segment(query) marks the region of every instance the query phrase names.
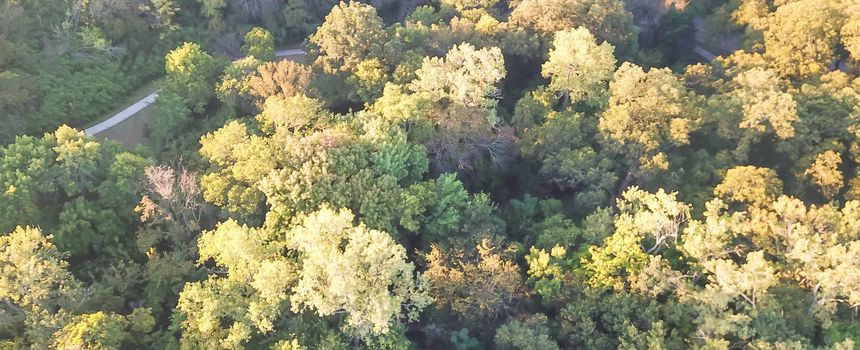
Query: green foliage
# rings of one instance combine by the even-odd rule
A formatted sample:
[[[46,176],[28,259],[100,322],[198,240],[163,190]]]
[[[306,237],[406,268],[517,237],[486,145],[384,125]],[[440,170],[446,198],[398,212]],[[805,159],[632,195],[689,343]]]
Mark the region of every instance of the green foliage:
[[[197,113],[201,113],[214,95],[213,80],[218,70],[218,65],[213,57],[201,49],[199,45],[187,42],[170,52],[166,57],[165,70],[167,74],[166,89],[182,97],[186,106]]]
[[[264,29],[258,27],[254,27],[245,35],[245,39],[242,48],[242,52],[247,56],[252,56],[262,61],[270,61],[275,59],[275,43],[272,34]]]
[[[56,243],[64,250],[80,257],[91,252],[105,254],[116,248],[127,247],[131,240],[122,234],[134,221],[133,207],[140,192],[139,180],[149,160],[122,150],[115,143],[99,144],[82,133],[64,125],[54,133],[45,135],[40,139],[24,137],[0,151],[0,183],[5,190],[1,196],[4,205],[0,211],[0,229],[7,231],[19,225],[39,225],[56,233]]]
[[[30,0],[0,3],[0,217],[0,348],[139,349],[484,349],[850,349],[860,340],[856,311],[860,305],[860,201],[860,106],[858,6],[847,0],[689,2],[638,0],[445,0],[421,6],[409,1],[203,0],[88,1]],[[163,72],[167,75],[147,126],[153,154],[170,165],[151,166],[152,161],[113,142],[100,143],[61,123],[84,125],[116,106],[117,97]],[[274,59],[274,47],[292,47],[306,35],[307,62]],[[724,57],[687,66],[697,45]]]
[[[512,350],[547,350],[560,349],[552,338],[547,322],[547,317],[543,315],[538,314],[528,316],[522,321],[515,319],[507,322],[498,329],[494,338],[494,342],[497,349]]]
[[[457,230],[460,226],[462,212],[465,208],[468,198],[468,193],[453,174],[445,174],[436,179],[417,183],[409,187],[403,194],[402,202],[403,208],[412,210],[403,213],[399,223],[407,230],[419,233],[425,242],[434,242],[443,241],[447,235]]]

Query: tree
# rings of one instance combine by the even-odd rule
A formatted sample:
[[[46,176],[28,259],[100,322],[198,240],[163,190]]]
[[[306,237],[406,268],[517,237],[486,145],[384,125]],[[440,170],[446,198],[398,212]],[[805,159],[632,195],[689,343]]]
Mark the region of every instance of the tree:
[[[658,253],[678,240],[681,225],[690,217],[690,206],[676,200],[677,193],[666,193],[661,189],[654,193],[644,191],[636,187],[632,187],[623,193],[617,204],[619,214],[614,219],[615,232],[604,241],[603,245],[589,247],[590,256],[581,260],[589,276],[588,283],[594,287],[614,287],[620,291],[630,279],[635,277],[648,260],[648,255]]]
[[[378,16],[374,7],[357,2],[341,3],[331,10],[317,30],[309,39],[310,45],[309,50],[316,66],[322,67],[325,72],[330,73],[342,72],[355,70],[360,62],[364,60],[383,57],[383,45],[386,41],[386,34],[383,22]]]
[[[838,34],[842,16],[833,4],[836,2],[809,0],[790,2],[778,7],[770,18],[767,29],[764,33],[765,54],[780,75],[786,77],[796,77],[801,78],[824,73],[829,65],[835,61],[836,55],[836,47],[839,42]]]
[[[308,216],[301,225],[289,233],[289,245],[300,253],[302,264],[299,280],[290,299],[295,313],[309,307],[322,317],[342,312],[346,313],[346,323],[361,337],[388,333],[392,323],[402,318],[410,320],[416,320],[419,313],[430,301],[424,291],[426,287],[422,278],[416,277],[413,264],[406,261],[405,249],[393,241],[388,233],[369,229],[361,225],[353,226],[354,215],[348,210],[336,211],[326,208]]]
[[[0,236],[0,298],[4,303],[1,309],[5,319],[0,327],[5,333],[18,334],[24,339],[24,343],[37,348],[48,348],[54,329],[60,328],[69,320],[71,311],[75,310],[81,301],[83,285],[67,269],[67,254],[57,249],[50,235],[44,236],[39,229],[20,226],[9,234]],[[23,328],[23,332],[18,333],[18,328]]]
[[[505,76],[504,59],[500,49],[496,48],[477,49],[468,43],[451,48],[444,58],[425,58],[421,68],[416,72],[417,78],[410,83],[410,89],[414,92],[421,93],[428,97],[435,102],[442,100],[468,107],[484,107],[492,110],[495,106],[496,100],[492,98],[497,92],[496,84]]]
[[[609,86],[610,94],[609,106],[600,116],[598,127],[608,147],[627,158],[631,169],[637,172],[659,170],[666,170],[668,166],[666,153],[671,147],[688,144],[688,134],[696,129],[696,121],[683,112],[688,105],[687,89],[669,69],[651,69],[647,73],[640,67],[630,63],[624,63],[616,72]]]
[[[145,171],[146,190],[139,204],[135,209],[140,217],[141,226],[137,233],[137,245],[139,252],[146,255],[146,265],[147,281],[144,291],[147,305],[152,308],[154,317],[158,318],[171,312],[185,281],[193,279],[199,274],[195,262],[198,253],[196,240],[205,222],[208,206],[203,202],[196,175],[186,169],[163,165],[147,167]]]
[[[574,200],[578,208],[587,213],[599,206],[608,204],[610,195],[615,189],[618,179],[616,172],[617,166],[608,153],[595,142],[596,122],[592,117],[588,117],[583,113],[576,113],[570,110],[562,112],[551,111],[542,116],[543,123],[529,128],[524,131],[518,144],[522,155],[538,162],[540,175],[558,188],[576,192]],[[527,95],[524,100],[532,99]]]
[[[507,144],[506,135],[496,128],[499,121],[496,110],[498,89],[496,85],[505,75],[504,60],[499,48],[477,49],[468,43],[452,47],[445,58],[425,58],[421,68],[416,72],[417,78],[408,85],[414,96],[402,96],[402,90],[398,91],[393,87],[386,89],[386,95],[397,93],[399,98],[388,98],[384,95],[378,104],[377,109],[387,108],[382,103],[391,100],[415,99],[413,103],[420,103],[418,111],[404,111],[413,115],[418,114],[418,122],[430,122],[437,130],[427,143],[429,150],[433,155],[436,166],[442,170],[470,169],[486,154],[495,163],[501,163],[506,155]]]
[[[53,348],[64,350],[80,349],[93,350],[105,350],[120,349],[124,346],[146,345],[143,341],[147,332],[154,326],[155,321],[147,312],[137,308],[131,315],[125,317],[110,313],[98,312],[77,316],[61,329],[54,334]]]
[[[7,190],[0,194],[0,230],[10,230],[19,225],[40,225],[56,234],[55,242],[62,250],[70,252],[75,257],[90,257],[107,255],[117,248],[128,248],[133,241],[122,233],[135,222],[133,209],[140,192],[139,180],[144,168],[150,162],[139,155],[125,151],[120,145],[108,142],[101,144],[89,138],[82,132],[63,125],[52,133],[46,133],[42,138],[22,137],[15,143],[0,149],[0,184]]]
[[[309,85],[312,78],[312,69],[302,64],[288,60],[281,60],[276,62],[267,62],[257,67],[257,73],[249,78],[248,83],[250,87],[250,93],[261,101],[271,96],[278,95],[284,97],[290,97],[298,94],[313,95],[309,89]]]
[[[210,260],[225,273],[210,275],[205,281],[187,282],[180,293],[176,311],[181,317],[174,319],[183,329],[181,344],[186,347],[235,348],[247,343],[256,335],[273,332],[279,319],[286,318],[289,314],[279,312],[288,304],[289,290],[297,280],[297,262],[280,255],[285,242],[268,243],[268,233],[260,229],[250,229],[231,220],[219,224],[215,230],[203,232],[198,241],[199,257],[198,263],[203,264]]]
[[[732,94],[741,102],[742,114],[738,127],[742,130],[736,155],[744,159],[750,147],[764,135],[773,134],[780,140],[788,139],[795,135],[794,125],[798,120],[796,103],[790,94],[782,91],[779,79],[773,71],[758,68],[754,68],[737,75],[733,80],[736,87]]]
[[[615,69],[615,60],[612,45],[606,42],[597,45],[595,39],[586,28],[579,27],[575,29],[556,32],[553,47],[549,52],[549,59],[542,67],[542,75],[550,80],[549,89],[558,93],[567,94],[565,100],[572,102],[587,101],[594,105],[598,105],[606,82],[610,79]]]
[[[183,98],[175,93],[168,91],[159,94],[153,107],[154,113],[154,119],[151,125],[151,135],[160,150],[168,149],[168,147],[192,121],[191,111],[184,102]]]
[[[806,169],[803,174],[805,177],[809,178],[812,183],[816,185],[827,199],[833,199],[842,187],[844,183],[843,175],[839,168],[842,162],[841,153],[832,151],[827,151],[816,156],[815,161],[810,168]]]
[[[201,49],[199,45],[187,42],[167,54],[165,69],[167,74],[166,83],[166,88],[182,96],[186,105],[196,113],[201,113],[214,95],[214,78],[218,71],[218,65],[213,57]]]
[[[444,174],[438,178],[416,183],[410,186],[403,194],[404,213],[401,214],[400,223],[406,230],[419,233],[425,242],[440,242],[453,232],[460,228],[461,215],[467,204],[469,194],[453,174]]]
[[[777,284],[777,275],[774,267],[764,259],[763,251],[747,253],[745,264],[739,266],[730,260],[726,259],[716,259],[703,262],[705,269],[712,274],[711,282],[722,292],[733,298],[740,297],[754,308],[763,297],[767,296],[767,289]]]
[[[549,350],[560,349],[555,341],[552,339],[546,316],[541,314],[525,316],[523,320],[513,319],[501,326],[497,331],[494,340],[497,349],[504,350]]]
[[[528,29],[549,36],[559,31],[573,29],[581,26],[587,28],[600,41],[605,41],[612,45],[621,54],[632,53],[636,39],[633,23],[633,17],[630,12],[626,10],[622,1],[614,0],[522,0],[513,9],[510,15],[510,23],[517,27]]]
[[[782,182],[778,177],[775,171],[771,169],[752,166],[740,166],[729,169],[726,173],[721,183],[714,188],[714,195],[725,200],[732,202],[746,203],[757,206],[764,206],[768,205],[780,195],[782,194]]]
[[[252,56],[261,61],[271,61],[275,59],[275,47],[274,38],[270,32],[258,27],[253,27],[247,34],[246,32],[244,43],[242,47],[242,53],[247,56]]]
[[[476,326],[491,324],[501,319],[511,310],[516,300],[522,297],[524,292],[523,280],[515,263],[511,261],[509,251],[485,238],[474,248],[469,247],[468,250],[444,249],[438,246],[433,246],[427,256],[428,266],[424,275],[429,283],[429,292],[434,297],[436,306],[451,313],[468,324]]]

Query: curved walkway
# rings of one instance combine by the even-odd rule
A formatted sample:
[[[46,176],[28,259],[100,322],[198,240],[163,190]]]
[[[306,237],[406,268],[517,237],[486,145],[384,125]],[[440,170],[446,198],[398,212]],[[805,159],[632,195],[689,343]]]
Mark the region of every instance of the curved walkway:
[[[110,128],[120,123],[133,116],[154,102],[158,96],[158,89],[137,102],[116,114],[93,126],[84,130],[87,136],[93,136]],[[284,50],[276,51],[275,54],[278,57],[305,55],[305,51],[298,49],[292,49],[288,50]]]

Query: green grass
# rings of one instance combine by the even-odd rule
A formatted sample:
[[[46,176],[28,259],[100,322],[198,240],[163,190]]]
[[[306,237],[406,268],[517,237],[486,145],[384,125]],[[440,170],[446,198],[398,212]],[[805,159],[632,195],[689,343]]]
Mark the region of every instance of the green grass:
[[[129,148],[133,148],[139,145],[149,145],[151,141],[147,138],[145,130],[151,123],[154,116],[154,107],[149,105],[131,117],[118,124],[113,127],[103,131],[95,136],[96,139],[103,140],[107,139],[117,141]]]

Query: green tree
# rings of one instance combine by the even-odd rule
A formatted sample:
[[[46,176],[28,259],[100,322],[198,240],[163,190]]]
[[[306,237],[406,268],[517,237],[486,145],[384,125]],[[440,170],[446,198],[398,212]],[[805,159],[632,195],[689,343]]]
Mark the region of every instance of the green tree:
[[[185,104],[196,113],[201,113],[214,95],[214,79],[218,71],[218,65],[213,57],[201,49],[199,45],[187,42],[167,54],[165,69],[167,74],[166,83],[167,89],[183,97]]]
[[[191,110],[186,105],[182,97],[175,93],[170,91],[166,91],[159,94],[154,105],[154,119],[151,128],[151,135],[160,150],[168,149],[168,145],[177,139],[180,135],[192,122]]]
[[[619,291],[642,269],[649,260],[648,255],[658,253],[665,248],[670,247],[678,241],[681,226],[690,216],[690,206],[676,200],[677,193],[666,193],[661,189],[654,193],[649,193],[634,186],[623,193],[617,204],[619,214],[614,219],[615,232],[604,241],[602,245],[589,247],[590,256],[583,259],[582,263],[589,276],[588,283],[594,287],[613,287]]]
[[[517,319],[512,319],[500,327],[497,331],[494,340],[497,349],[504,350],[549,350],[560,349],[551,336],[549,327],[547,325],[547,316],[540,314],[527,316],[521,321]]]
[[[2,204],[0,208],[0,230],[10,230],[19,225],[39,225],[57,234],[55,244],[76,257],[84,257],[91,253],[101,256],[112,253],[115,248],[127,248],[132,239],[124,234],[135,222],[133,209],[140,193],[139,180],[149,161],[141,156],[125,151],[120,145],[110,142],[101,144],[89,138],[82,132],[63,125],[53,133],[47,133],[40,139],[24,137],[0,151],[0,184],[6,189],[0,196]]]
[[[275,59],[275,45],[274,38],[270,32],[262,28],[255,27],[245,34],[244,43],[242,46],[242,53],[247,56],[252,56],[261,61],[271,61]]]

